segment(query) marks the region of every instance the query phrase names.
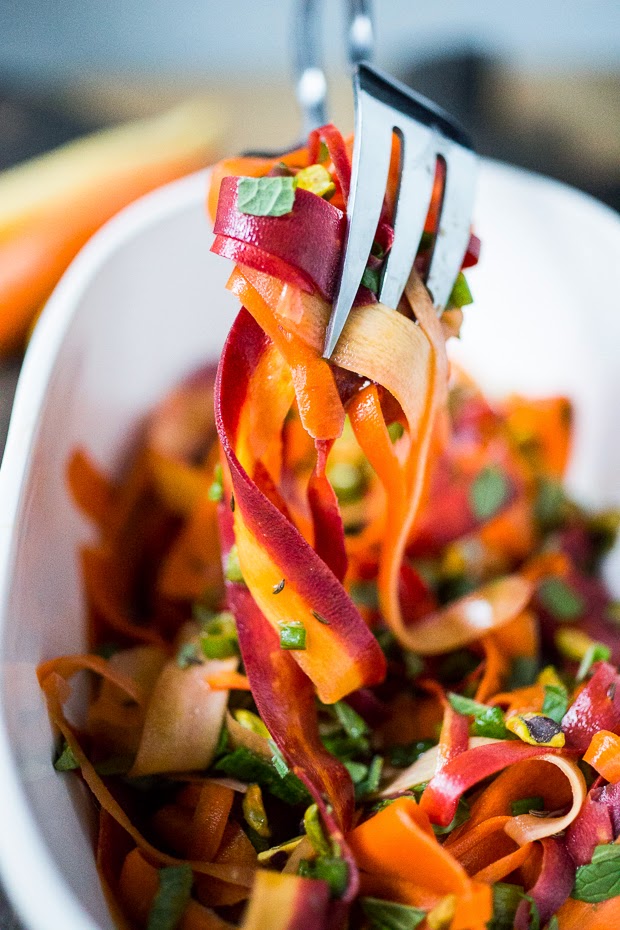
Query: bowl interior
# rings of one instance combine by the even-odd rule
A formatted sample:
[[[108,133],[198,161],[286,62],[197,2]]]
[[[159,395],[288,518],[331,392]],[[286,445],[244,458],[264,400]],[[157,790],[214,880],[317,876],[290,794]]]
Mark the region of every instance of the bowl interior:
[[[83,648],[83,604],[77,553],[92,531],[70,502],[65,481],[66,463],[75,447],[84,446],[105,471],[117,471],[146,412],[185,374],[218,354],[234,315],[235,301],[224,289],[230,266],[209,252],[210,235],[203,213],[206,174],[181,181],[139,202],[106,227],[83,251],[53,296],[31,346],[20,383],[0,481],[0,673],[0,790],[6,800],[0,828],[0,864],[5,882],[29,930],[107,930],[112,927],[93,862],[90,808],[77,780],[56,774],[52,767],[52,737],[34,671],[39,660]],[[620,318],[610,300],[620,246],[620,222],[610,211],[564,186],[487,162],[481,173],[475,225],[484,242],[481,265],[469,275],[477,303],[467,310],[462,340],[452,353],[494,395],[516,390],[531,394],[566,392],[576,404],[576,442],[569,479],[574,492],[593,504],[620,500],[620,414],[613,403],[620,376],[613,351],[620,342]],[[32,895],[32,876],[36,874],[37,894]]]

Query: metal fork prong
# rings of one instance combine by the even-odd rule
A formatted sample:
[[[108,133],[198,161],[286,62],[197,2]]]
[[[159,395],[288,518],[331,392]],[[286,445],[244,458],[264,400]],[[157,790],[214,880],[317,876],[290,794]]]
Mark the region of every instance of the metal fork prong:
[[[339,288],[327,330],[324,357],[330,357],[342,332],[361,282],[368,260],[381,213],[386,186],[391,154],[393,114],[384,104],[376,100],[360,89],[356,80],[356,124],[350,197],[347,212],[347,228],[344,245],[344,255]]]
[[[445,308],[455,281],[460,270],[470,237],[471,218],[474,204],[477,156],[469,149],[444,139],[439,141],[437,152],[444,158],[446,165],[446,178],[438,231],[426,283],[434,304],[440,313]]]
[[[427,128],[404,117],[398,117],[401,140],[401,172],[394,229],[394,241],[387,257],[379,295],[380,301],[391,308],[397,308],[409,276],[418,249],[431,199],[436,166],[435,134]]]

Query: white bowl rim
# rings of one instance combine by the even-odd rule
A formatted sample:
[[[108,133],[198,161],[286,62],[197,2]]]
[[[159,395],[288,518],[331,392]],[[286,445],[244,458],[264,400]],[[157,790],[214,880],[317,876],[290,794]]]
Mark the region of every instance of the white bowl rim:
[[[0,653],[3,645],[7,602],[14,562],[15,520],[20,511],[23,482],[40,423],[44,397],[67,330],[92,279],[112,255],[150,226],[185,210],[205,197],[208,174],[207,168],[173,182],[143,197],[120,212],[97,232],[75,258],[50,297],[28,347],[18,382],[0,475]],[[27,930],[46,930],[62,926],[67,930],[101,930],[73,896],[40,834],[17,774],[15,762],[0,705],[0,783],[2,794],[2,827],[0,831],[0,874],[7,895]]]
[[[68,327],[92,279],[109,258],[133,238],[152,225],[196,205],[205,196],[208,168],[166,185],[143,197],[120,212],[94,235],[71,264],[48,301],[27,351],[18,383],[0,475],[0,656],[2,651],[8,597],[14,561],[14,524],[20,509],[24,477],[39,428],[44,396]],[[9,899],[27,930],[46,930],[62,926],[67,930],[101,930],[72,894],[39,831],[17,774],[14,758],[0,705],[0,785],[2,793],[2,822],[0,832],[0,875]],[[484,158],[485,168],[494,173],[555,187],[560,194],[578,201],[582,206],[618,220],[615,211],[586,194],[561,182]],[[33,888],[32,874],[33,861],[36,876]]]

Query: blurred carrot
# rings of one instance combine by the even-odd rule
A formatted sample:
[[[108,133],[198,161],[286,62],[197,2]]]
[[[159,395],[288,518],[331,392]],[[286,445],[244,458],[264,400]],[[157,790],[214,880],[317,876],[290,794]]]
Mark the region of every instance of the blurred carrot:
[[[122,208],[140,196],[174,179],[206,165],[214,153],[218,132],[211,108],[197,99],[182,105],[162,115],[93,134],[0,174],[0,354],[6,354],[19,348],[37,311],[77,252],[97,229]]]

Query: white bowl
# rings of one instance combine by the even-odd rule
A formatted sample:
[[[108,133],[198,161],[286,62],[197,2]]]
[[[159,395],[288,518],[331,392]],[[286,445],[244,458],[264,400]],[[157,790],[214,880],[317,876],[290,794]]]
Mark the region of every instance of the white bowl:
[[[54,772],[52,735],[34,673],[41,659],[82,649],[84,608],[76,550],[93,532],[70,502],[65,483],[66,463],[73,448],[84,445],[105,470],[115,471],[146,411],[180,379],[204,360],[216,358],[233,318],[235,302],[224,290],[229,264],[209,253],[210,233],[202,210],[208,174],[200,173],[150,195],[115,218],[82,251],[52,296],[29,349],[19,383],[0,479],[0,868],[3,881],[28,930],[110,930],[111,922],[99,885],[92,852],[93,828],[89,805],[77,780]],[[620,318],[616,277],[620,259],[620,223],[615,214],[585,196],[556,183],[488,162],[481,171],[475,225],[484,242],[482,264],[469,275],[477,303],[467,310],[464,337],[453,353],[494,393],[516,390],[532,393],[567,392],[577,406],[576,447],[569,479],[574,491],[591,503],[620,500],[620,412],[618,405]]]

